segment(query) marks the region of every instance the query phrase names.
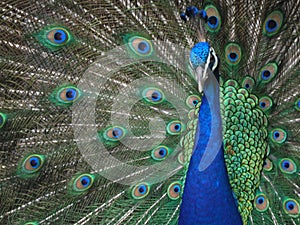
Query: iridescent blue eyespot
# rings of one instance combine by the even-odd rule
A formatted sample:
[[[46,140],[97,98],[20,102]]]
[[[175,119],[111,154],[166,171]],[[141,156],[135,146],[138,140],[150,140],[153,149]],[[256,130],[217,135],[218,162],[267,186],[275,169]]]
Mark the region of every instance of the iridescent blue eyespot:
[[[291,216],[296,218],[297,217],[299,216],[299,209],[300,207],[298,202],[294,199],[290,198],[286,198],[283,202],[283,208],[285,212],[286,213]]]
[[[271,140],[276,143],[281,144],[285,142],[287,138],[287,132],[284,130],[280,128],[276,128],[272,130],[271,133]]]
[[[167,125],[167,132],[172,135],[177,135],[184,131],[185,127],[180,121],[176,120],[171,122]]]
[[[66,100],[71,101],[73,101],[77,96],[77,90],[74,88],[68,88],[66,91],[65,96],[66,94]]]
[[[179,198],[182,191],[182,186],[181,182],[176,182],[178,181],[171,183],[168,188],[168,192],[167,192],[169,197],[171,200],[175,200]]]
[[[82,93],[77,87],[69,85],[64,85],[54,89],[54,90],[50,96],[50,100],[55,104],[59,106],[70,106],[79,99],[82,95]]]
[[[218,22],[219,24],[218,18],[215,16],[212,16],[208,17],[208,23],[207,21],[208,25],[209,27],[210,25],[210,28],[214,29],[218,27]]]
[[[137,184],[132,190],[132,194],[131,192],[133,198],[138,199],[139,199],[143,198],[147,196],[150,190],[150,186],[146,183],[139,183],[141,184]]]
[[[145,100],[150,103],[154,104],[158,104],[164,101],[165,99],[163,92],[159,89],[154,87],[148,87],[150,88],[147,88],[143,91],[142,95]]]
[[[45,157],[43,155],[33,154],[31,155],[30,155],[23,160],[22,167],[22,172],[24,172],[26,174],[30,174],[35,173],[41,169],[44,163],[45,159]]]
[[[152,150],[151,155],[153,159],[160,161],[166,159],[167,155],[168,157],[169,152],[169,148],[165,146],[160,146],[156,147],[156,148]]]
[[[277,11],[275,11],[268,15],[264,22],[263,29],[263,34],[267,36],[272,36],[279,32],[280,29],[283,23],[283,13],[279,11],[275,10]]]
[[[279,168],[281,171],[282,172],[286,174],[292,174],[296,172],[297,170],[297,166],[295,162],[291,159],[287,158],[284,158],[279,161]]]
[[[269,202],[266,196],[262,193],[258,193],[255,198],[254,201],[254,206],[257,211],[262,212],[266,211],[267,210],[269,206]]]
[[[73,179],[73,190],[77,192],[82,192],[87,190],[92,187],[92,185],[94,181],[95,176],[91,174],[83,174],[78,176]]]
[[[207,26],[208,31],[213,32],[218,32],[220,30],[221,26],[221,17],[219,13],[219,12],[215,6],[211,5],[207,5],[205,8],[205,11],[207,15]]]
[[[68,31],[64,29],[60,28],[52,28],[47,34],[47,38],[50,44],[57,46],[60,46],[68,42],[70,38],[70,35]]]
[[[237,65],[240,61],[242,57],[242,51],[240,46],[236,43],[231,43],[227,44],[225,49],[225,53],[227,57],[226,58],[226,62],[230,65]]]
[[[128,41],[129,47],[132,51],[134,53],[139,56],[145,56],[143,57],[150,56],[153,52],[153,45],[151,41],[141,36],[131,36]]]
[[[126,130],[123,127],[119,126],[112,126],[110,127],[109,127],[104,131],[103,136],[106,140],[112,141],[116,142],[114,141],[119,141],[123,138],[124,138],[126,134]]]

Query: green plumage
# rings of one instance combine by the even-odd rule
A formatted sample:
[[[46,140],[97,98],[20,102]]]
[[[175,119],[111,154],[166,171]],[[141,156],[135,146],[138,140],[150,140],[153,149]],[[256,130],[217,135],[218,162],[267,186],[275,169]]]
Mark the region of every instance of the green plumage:
[[[244,224],[300,224],[300,190],[299,167],[300,160],[299,91],[300,85],[299,54],[299,0],[279,1],[181,1],[120,1],[100,0],[96,1],[46,0],[36,2],[26,1],[5,1],[0,4],[0,66],[0,224],[104,224],[177,224],[186,175],[194,145],[202,94],[198,90],[198,85],[189,62],[189,49],[204,37],[214,49],[220,60],[219,64],[224,154],[231,186]],[[199,20],[191,20],[186,23],[180,19],[180,12],[190,5],[205,9],[208,17],[204,32],[199,36]],[[217,26],[211,26],[215,18],[219,20]]]

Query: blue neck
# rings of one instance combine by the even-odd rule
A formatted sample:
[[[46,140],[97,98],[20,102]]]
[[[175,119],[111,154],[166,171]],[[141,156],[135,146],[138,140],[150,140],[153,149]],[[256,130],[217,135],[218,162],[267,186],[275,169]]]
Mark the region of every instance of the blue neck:
[[[204,95],[202,99],[202,103],[200,107],[199,117],[193,154],[188,169],[185,183],[183,197],[180,211],[179,224],[180,225],[241,225],[242,221],[237,208],[236,202],[233,196],[228,177],[224,157],[223,146],[218,147],[216,154],[212,153],[213,157],[214,157],[208,167],[204,170],[200,170],[199,167],[200,161],[205,157],[205,151],[214,127],[212,124],[212,116],[216,112],[212,112],[207,97]]]

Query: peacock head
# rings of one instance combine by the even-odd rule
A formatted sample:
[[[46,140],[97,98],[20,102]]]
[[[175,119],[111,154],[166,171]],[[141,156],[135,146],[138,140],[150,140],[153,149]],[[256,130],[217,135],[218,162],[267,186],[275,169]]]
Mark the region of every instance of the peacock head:
[[[195,44],[191,50],[190,53],[190,63],[195,72],[195,77],[198,83],[200,93],[203,89],[204,83],[208,76],[207,75],[207,70],[208,68],[212,70],[213,73],[216,69],[218,65],[218,58],[213,48],[206,42],[200,42],[196,44]]]

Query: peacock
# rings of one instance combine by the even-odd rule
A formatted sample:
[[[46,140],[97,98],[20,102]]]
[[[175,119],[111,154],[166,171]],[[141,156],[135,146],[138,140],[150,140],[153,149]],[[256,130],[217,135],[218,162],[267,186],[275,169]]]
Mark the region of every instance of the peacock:
[[[300,0],[264,0],[260,1],[218,0],[160,0],[5,0],[0,3],[0,63],[1,67],[0,86],[0,225],[76,224],[127,225],[161,224],[198,225],[295,225],[300,224],[300,91],[300,39]]]

